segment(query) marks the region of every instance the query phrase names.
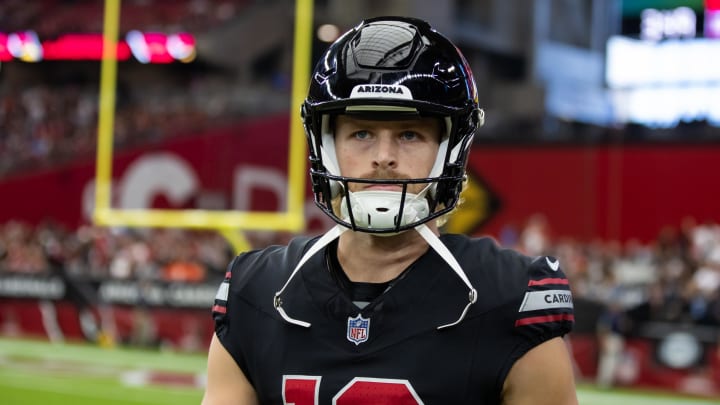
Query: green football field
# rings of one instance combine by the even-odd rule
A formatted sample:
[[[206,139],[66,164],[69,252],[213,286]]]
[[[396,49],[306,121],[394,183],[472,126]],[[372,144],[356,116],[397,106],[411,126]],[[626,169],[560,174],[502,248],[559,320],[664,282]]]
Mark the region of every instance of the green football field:
[[[134,350],[117,348],[107,349],[81,344],[51,344],[41,341],[0,339],[0,404],[6,405],[97,404],[109,405],[122,404],[171,404],[175,405],[198,404],[201,399],[204,381],[205,359],[204,354],[180,354],[171,352]],[[720,400],[689,398],[657,393],[623,390],[602,391],[583,385],[577,390],[581,405],[685,405],[719,404]]]

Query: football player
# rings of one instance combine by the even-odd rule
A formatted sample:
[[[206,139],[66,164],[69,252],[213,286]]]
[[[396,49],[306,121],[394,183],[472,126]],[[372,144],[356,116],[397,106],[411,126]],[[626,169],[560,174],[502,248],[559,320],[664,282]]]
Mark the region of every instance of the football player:
[[[439,222],[457,205],[465,180],[465,168],[474,133],[484,119],[470,67],[456,46],[422,20],[398,17],[366,19],[331,45],[316,66],[302,111],[310,152],[312,188],[317,206],[338,223],[320,238],[298,237],[288,244],[245,253],[233,259],[212,308],[216,327],[209,351],[207,383],[203,404],[571,404],[577,403],[570,357],[562,338],[573,325],[573,305],[568,282],[554,257],[528,257],[497,246],[491,239],[439,233]]]

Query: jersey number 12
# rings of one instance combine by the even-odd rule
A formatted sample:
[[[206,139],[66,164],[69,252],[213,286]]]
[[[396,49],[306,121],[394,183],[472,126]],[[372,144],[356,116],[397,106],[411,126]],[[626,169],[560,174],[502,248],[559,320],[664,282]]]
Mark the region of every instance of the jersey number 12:
[[[414,405],[423,404],[408,380],[355,377],[334,396],[332,403],[336,405]],[[283,377],[283,399],[285,405],[319,405],[319,392],[321,377],[315,376],[290,375]]]

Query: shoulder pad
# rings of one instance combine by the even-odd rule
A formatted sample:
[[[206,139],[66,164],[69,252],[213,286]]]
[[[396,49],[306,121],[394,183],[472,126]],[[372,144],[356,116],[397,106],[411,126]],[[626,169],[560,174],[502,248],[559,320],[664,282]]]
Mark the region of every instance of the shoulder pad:
[[[256,304],[265,296],[272,297],[275,291],[280,288],[297,262],[314,240],[308,237],[294,238],[287,246],[272,246],[259,250],[255,250],[243,253],[237,256],[229,263],[224,279],[218,289],[212,310],[216,323],[223,321],[228,311],[230,296],[245,299]],[[249,284],[253,288],[246,288]]]

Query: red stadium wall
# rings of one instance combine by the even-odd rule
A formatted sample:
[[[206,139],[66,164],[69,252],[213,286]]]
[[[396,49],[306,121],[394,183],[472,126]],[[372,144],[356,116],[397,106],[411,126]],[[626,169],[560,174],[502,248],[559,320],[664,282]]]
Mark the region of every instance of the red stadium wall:
[[[711,220],[720,221],[720,144],[704,145],[684,145],[519,147],[478,147],[473,150],[469,167],[486,182],[488,186],[501,199],[501,208],[481,231],[496,234],[504,224],[523,221],[536,212],[544,214],[556,236],[572,236],[589,240],[596,238],[626,240],[633,237],[645,241],[653,240],[664,226],[678,227],[684,218],[690,216],[699,221]]]
[[[143,157],[170,154],[188,165],[199,184],[182,202],[170,202],[164,192],[168,181],[159,173],[146,176],[145,180],[154,186],[153,208],[193,208],[204,194],[219,194],[229,205],[234,189],[233,182],[235,170],[244,167],[265,167],[285,174],[287,165],[287,147],[288,119],[283,116],[249,122],[188,137],[174,138],[159,142],[149,143],[140,149],[131,149],[115,153],[113,165],[113,207],[118,208],[129,208],[118,206],[124,186],[127,190],[126,177],[129,168]],[[0,223],[15,219],[35,224],[46,219],[51,219],[71,227],[89,223],[92,202],[94,197],[92,183],[95,176],[95,158],[87,158],[82,161],[52,170],[32,172],[0,180]],[[258,210],[277,209],[278,201],[263,193],[258,193],[251,208]]]
[[[111,327],[117,343],[131,343],[137,345],[142,344],[133,340],[142,326],[139,320],[142,316],[152,328],[150,332],[152,341],[144,343],[148,345],[160,345],[185,351],[203,352],[207,350],[213,331],[213,322],[209,308],[202,309],[159,307],[142,309],[135,307],[120,305],[111,305],[101,309],[109,320],[103,319],[97,308],[93,308],[93,312],[98,320],[98,326]],[[45,339],[54,333],[49,330],[49,322],[56,322],[59,334],[64,340],[77,342],[87,340],[80,325],[78,308],[69,301],[42,301],[34,299],[19,299],[0,297],[0,336],[21,336]],[[40,305],[52,305],[53,316],[46,315],[44,320]]]
[[[648,242],[665,226],[678,227],[685,216],[691,216],[700,221],[709,220],[720,221],[720,169],[720,144],[660,146],[476,146],[472,152],[469,167],[500,200],[499,208],[477,232],[497,235],[504,224],[514,224],[519,227],[533,214],[540,213],[546,216],[555,236],[573,236],[588,240],[596,237],[624,240],[635,237]],[[284,200],[277,188],[265,187],[256,177],[258,170],[271,179],[286,180],[288,118],[281,116],[250,121],[232,127],[186,137],[169,139],[135,150],[116,152],[113,168],[115,208],[129,208],[118,206],[130,169],[144,157],[170,154],[185,165],[197,183],[190,192],[178,201],[167,196],[167,180],[152,174],[142,179],[149,184],[145,192],[153,193],[150,204],[157,208],[192,208],[209,195],[221,209],[238,209],[237,196],[248,193],[249,209],[260,210],[277,209]],[[90,221],[94,159],[87,160],[51,171],[30,173],[0,180],[0,224],[15,218],[34,223],[50,218],[73,227]],[[240,182],[256,178],[254,186],[238,189]],[[310,208],[306,214],[322,218],[320,211]]]
[[[634,338],[624,339],[619,361],[614,373],[614,385],[622,387],[639,387],[676,393],[683,393],[705,397],[720,398],[720,355],[716,344],[703,345],[703,354],[698,364],[685,368],[673,368],[662,363],[658,358],[658,352],[661,340]],[[599,344],[596,336],[591,334],[582,334],[570,333],[568,341],[570,350],[573,355],[574,365],[578,381],[595,381],[597,374],[600,353]]]

